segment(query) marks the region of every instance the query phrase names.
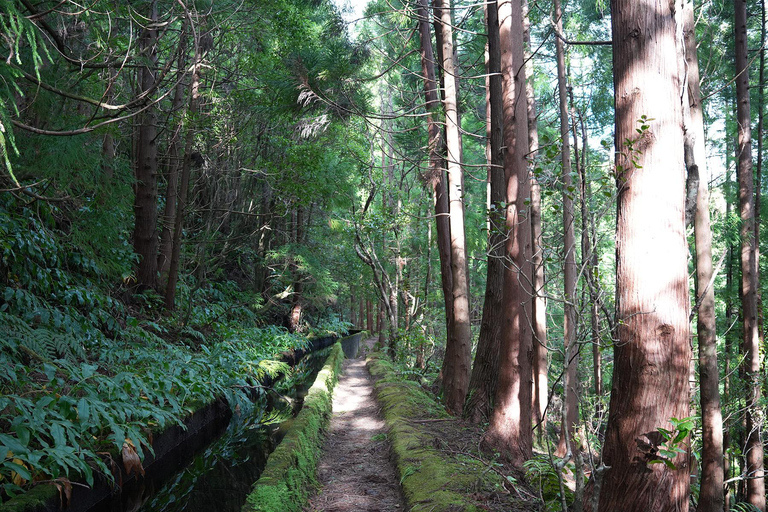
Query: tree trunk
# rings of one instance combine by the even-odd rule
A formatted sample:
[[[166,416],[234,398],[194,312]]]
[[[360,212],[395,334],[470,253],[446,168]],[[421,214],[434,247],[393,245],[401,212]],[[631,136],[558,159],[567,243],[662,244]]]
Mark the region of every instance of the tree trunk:
[[[446,138],[451,247],[451,269],[453,288],[453,319],[443,366],[443,390],[446,407],[455,414],[461,414],[469,383],[471,359],[471,347],[469,313],[469,296],[464,222],[463,183],[463,172],[461,158],[461,144],[459,133],[456,76],[454,57],[451,9],[450,0],[443,0],[440,10],[441,18],[442,48],[445,91],[444,105],[446,117]]]
[[[596,240],[596,233],[594,217],[589,210],[589,199],[592,195],[591,187],[586,175],[587,167],[588,134],[583,115],[579,114],[582,140],[581,165],[578,165],[579,158],[576,154],[577,170],[581,200],[581,218],[582,230],[581,235],[582,265],[585,270],[586,283],[588,289],[593,371],[593,387],[594,395],[597,400],[595,413],[599,416],[602,412],[601,399],[603,393],[602,370],[602,362],[600,350],[599,299],[597,278],[598,272],[598,257]],[[576,137],[574,132],[574,146],[576,146]],[[573,120],[575,133],[576,120]]]
[[[198,34],[194,42],[195,50],[190,87],[190,97],[188,111],[189,118],[192,122],[188,123],[180,179],[173,231],[172,250],[168,273],[168,278],[165,296],[165,308],[172,311],[175,306],[176,285],[178,281],[181,252],[182,236],[184,216],[191,173],[194,136],[194,120],[197,115],[199,106],[199,92],[200,70],[202,57]]]
[[[689,417],[689,384],[690,340],[688,283],[684,201],[685,197],[681,92],[684,85],[678,71],[678,24],[675,18],[677,5],[649,0],[611,0],[613,38],[615,103],[616,110],[617,248],[616,304],[618,320],[611,399],[604,448],[605,471],[599,502],[600,512],[687,512],[689,502],[689,456],[686,437],[678,445],[684,452],[668,458],[658,451],[664,440],[659,429],[675,430],[669,419]]]
[[[134,207],[135,221],[133,236],[134,250],[139,257],[138,267],[136,275],[137,285],[140,290],[149,288],[153,289],[157,287],[157,251],[158,243],[156,229],[157,225],[158,173],[157,124],[156,110],[154,107],[149,107],[139,116],[138,121],[135,162],[135,174],[136,178]],[[157,30],[153,28],[143,31],[139,44],[147,64],[140,68],[138,80],[141,92],[150,91],[155,83],[157,56]],[[148,17],[153,24],[158,18],[156,2],[150,4],[150,13]]]
[[[485,422],[490,417],[494,393],[498,379],[500,338],[503,313],[504,241],[505,232],[503,203],[506,199],[502,149],[503,139],[502,126],[503,120],[498,13],[496,0],[491,0],[485,6],[488,35],[487,58],[487,123],[487,138],[486,155],[488,163],[488,197],[489,225],[486,287],[480,331],[464,414],[473,423]]]
[[[531,235],[529,211],[530,193],[530,182],[525,156],[528,150],[527,118],[526,114],[523,27],[521,3],[517,0],[502,0],[498,5],[500,31],[505,143],[504,164],[506,187],[506,218],[507,236],[505,244],[505,268],[503,297],[504,309],[499,376],[494,408],[484,440],[486,446],[499,452],[503,457],[519,467],[532,456],[531,407],[532,403],[531,370],[532,331],[530,321],[532,310],[531,303],[533,295],[532,283],[533,273],[531,261]]]
[[[724,376],[723,397],[726,404],[733,398],[731,394],[731,386],[733,375],[731,364],[734,343],[738,337],[734,311],[735,303],[734,299],[737,295],[734,289],[734,263],[735,249],[732,241],[729,237],[726,248],[727,252],[726,259],[725,313],[726,327],[724,349]],[[730,469],[728,451],[731,446],[731,433],[732,419],[726,415],[723,427],[724,435],[723,445],[724,455],[724,477],[728,480]],[[732,483],[725,485],[724,494],[725,511],[730,511],[730,488],[736,486]],[[730,218],[733,208],[731,194],[725,193],[726,203],[726,218]],[[732,181],[730,167],[726,166],[725,189],[730,189]]]
[[[735,18],[734,22],[736,65],[736,91],[738,135],[738,162],[739,206],[741,222],[741,249],[743,333],[744,369],[748,392],[747,399],[745,461],[748,479],[746,483],[746,500],[764,512],[766,504],[765,495],[764,470],[759,405],[761,390],[760,367],[760,352],[757,313],[759,243],[755,226],[759,213],[755,209],[755,202],[751,146],[751,124],[749,81],[746,0],[734,0]]]
[[[720,382],[717,355],[716,322],[712,258],[712,239],[709,210],[709,188],[710,177],[706,160],[703,109],[701,103],[700,83],[695,32],[694,8],[692,0],[685,0],[683,6],[683,30],[685,41],[685,62],[687,67],[688,105],[684,105],[685,119],[685,156],[687,172],[698,176],[698,187],[694,220],[696,271],[697,332],[699,353],[699,373],[702,426],[702,442],[700,490],[697,512],[722,512],[724,508],[723,428],[719,389]]]
[[[166,162],[166,186],[165,203],[162,215],[160,219],[160,238],[158,256],[158,268],[161,278],[161,283],[166,282],[172,256],[173,238],[172,226],[175,222],[178,193],[179,170],[182,166],[182,158],[180,154],[182,135],[184,124],[184,116],[182,112],[185,96],[185,90],[183,76],[180,76],[175,88],[171,108],[171,113],[179,115],[179,120],[175,127],[169,144]],[[188,26],[186,22],[180,35],[178,66],[180,71],[185,69],[187,55],[186,42]]]
[[[533,385],[533,417],[539,440],[542,440],[546,427],[546,411],[548,403],[548,359],[547,330],[544,262],[543,253],[541,213],[541,192],[538,178],[533,171],[535,157],[539,148],[537,118],[533,74],[533,61],[530,49],[530,25],[528,0],[522,0],[523,13],[526,72],[527,118],[531,184],[531,202],[530,207],[532,247],[532,260],[534,276],[533,288],[534,292],[532,303],[533,335],[533,357],[532,361]]]
[[[560,133],[562,146],[561,153],[563,219],[564,311],[564,366],[565,370],[564,389],[564,409],[560,440],[554,455],[563,457],[577,449],[574,437],[578,421],[577,370],[578,364],[578,347],[576,341],[576,290],[577,274],[575,254],[574,214],[573,201],[575,190],[572,183],[571,169],[570,129],[566,77],[564,44],[560,37],[555,37],[559,102]],[[559,0],[554,0],[555,18],[555,29],[559,34],[563,34],[562,12]]]

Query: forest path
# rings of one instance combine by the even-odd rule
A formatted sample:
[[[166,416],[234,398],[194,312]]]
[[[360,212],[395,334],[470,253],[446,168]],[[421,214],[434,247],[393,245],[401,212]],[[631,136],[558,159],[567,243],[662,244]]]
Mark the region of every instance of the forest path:
[[[404,511],[405,507],[394,465],[390,459],[389,443],[386,437],[386,428],[374,396],[371,377],[365,366],[365,356],[371,349],[377,338],[369,338],[362,343],[357,359],[345,359],[343,372],[333,394],[333,414],[318,469],[318,478],[321,488],[310,500],[307,511],[318,512],[381,512]]]

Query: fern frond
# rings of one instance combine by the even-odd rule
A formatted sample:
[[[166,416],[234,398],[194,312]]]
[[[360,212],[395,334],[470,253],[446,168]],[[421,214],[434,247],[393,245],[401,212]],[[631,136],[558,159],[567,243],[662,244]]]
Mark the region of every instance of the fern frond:
[[[744,502],[740,502],[732,506],[732,510],[736,512],[760,512],[759,508],[753,504]]]
[[[259,361],[257,369],[257,378],[261,379],[265,376],[269,376],[271,378],[275,378],[280,375],[290,371],[290,366],[283,362],[272,360],[265,360],[267,359]]]

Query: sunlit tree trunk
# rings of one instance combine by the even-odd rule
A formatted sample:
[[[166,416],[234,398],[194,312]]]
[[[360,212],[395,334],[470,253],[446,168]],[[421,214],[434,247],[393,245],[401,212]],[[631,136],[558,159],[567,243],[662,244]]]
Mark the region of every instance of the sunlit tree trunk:
[[[764,468],[759,405],[761,391],[759,334],[757,317],[758,269],[759,250],[757,233],[754,226],[760,213],[755,210],[755,204],[751,144],[751,115],[750,108],[746,0],[734,0],[735,18],[734,22],[736,66],[736,106],[738,130],[738,159],[739,207],[741,222],[741,248],[743,336],[744,370],[748,392],[746,404],[746,443],[744,451],[747,475],[746,488],[746,500],[764,512],[766,503],[765,496]]]
[[[463,174],[461,155],[460,128],[458,122],[458,96],[454,56],[451,5],[449,0],[442,0],[440,11],[441,15],[442,51],[445,90],[444,105],[446,120],[446,138],[451,247],[451,269],[453,289],[453,319],[443,366],[443,397],[447,408],[457,414],[461,414],[469,382],[471,359],[471,347],[469,313],[469,297],[465,233],[464,229]]]
[[[136,279],[138,287],[142,289],[157,287],[157,253],[158,243],[156,230],[157,226],[158,171],[157,124],[156,108],[150,106],[138,118],[138,126],[136,132],[135,176],[136,176],[134,208],[135,220],[133,239],[134,250],[139,257]],[[138,85],[141,92],[150,91],[155,83],[157,58],[157,30],[153,27],[143,30],[139,43],[145,64],[139,69]],[[153,25],[158,20],[157,7],[154,1],[149,5],[150,13],[148,18]]]
[[[670,420],[689,416],[689,364],[691,359],[687,262],[688,252],[685,227],[685,173],[683,153],[683,124],[681,94],[684,84],[678,71],[679,25],[676,19],[678,5],[650,0],[611,0],[616,118],[617,248],[616,304],[618,320],[612,389],[603,456],[606,467],[599,502],[600,512],[684,512],[688,511],[690,470],[686,438],[676,445],[683,451],[663,462],[659,451],[664,440],[659,429],[675,430]]]
[[[531,368],[532,330],[530,321],[532,312],[532,289],[531,236],[529,210],[530,196],[530,181],[525,157],[528,149],[522,8],[519,0],[502,0],[498,5],[500,31],[505,143],[504,164],[506,187],[506,219],[507,237],[505,245],[504,308],[499,376],[493,413],[484,440],[486,446],[497,451],[506,459],[519,466],[532,455],[531,407],[532,403]]]
[[[534,295],[532,300],[533,344],[532,372],[533,376],[533,420],[537,427],[537,434],[540,441],[546,429],[546,411],[548,403],[548,363],[547,330],[544,263],[543,250],[541,208],[541,191],[538,178],[533,171],[535,164],[535,157],[539,149],[538,126],[533,74],[533,61],[531,49],[529,9],[528,0],[522,0],[523,13],[526,73],[527,118],[529,153],[529,167],[532,177],[530,210],[532,243],[533,285]]]
[[[488,40],[486,62],[487,73],[486,114],[487,139],[486,154],[488,165],[487,175],[489,224],[486,289],[480,331],[464,415],[473,422],[478,423],[485,421],[489,418],[498,376],[499,364],[499,350],[503,312],[504,241],[505,235],[503,203],[506,199],[502,147],[503,140],[502,126],[503,118],[498,15],[497,2],[493,0],[485,5]]]
[[[720,381],[717,354],[716,323],[712,258],[712,239],[709,210],[709,187],[710,177],[706,160],[704,122],[701,100],[699,72],[696,43],[694,9],[692,0],[685,0],[683,4],[684,58],[687,71],[688,105],[684,105],[685,119],[685,163],[689,174],[698,175],[698,187],[694,220],[696,271],[697,334],[699,353],[699,374],[702,427],[701,482],[697,512],[722,512],[724,505],[723,484],[724,480],[723,463],[723,422],[720,404],[719,385]]]
[[[440,103],[435,68],[435,56],[433,51],[430,27],[430,13],[427,0],[418,0],[418,24],[420,38],[422,71],[424,78],[425,102],[427,113],[429,165],[426,178],[432,189],[441,280],[445,309],[447,332],[450,337],[453,314],[453,288],[451,270],[450,233],[449,210],[443,154],[443,144],[439,119]]]
[[[570,123],[569,123],[564,44],[560,37],[555,37],[560,120],[561,154],[563,220],[564,312],[563,332],[564,336],[564,363],[565,367],[564,392],[564,410],[560,439],[555,455],[562,457],[578,448],[573,441],[578,419],[577,372],[578,362],[578,347],[576,343],[576,288],[577,274],[575,254],[575,224],[573,201],[575,189],[572,183],[571,170]],[[563,34],[562,12],[559,0],[554,0],[555,18],[555,29],[559,34]]]

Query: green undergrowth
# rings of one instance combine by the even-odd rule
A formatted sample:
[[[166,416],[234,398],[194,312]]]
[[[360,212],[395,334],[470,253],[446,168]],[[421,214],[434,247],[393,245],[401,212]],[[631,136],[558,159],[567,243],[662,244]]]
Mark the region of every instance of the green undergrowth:
[[[332,391],[337,382],[344,356],[340,343],[336,342],[325,364],[305,398],[303,406],[285,437],[268,459],[267,465],[246,501],[243,512],[300,512],[313,488],[317,485],[316,472],[325,431],[329,423],[332,412]]]
[[[503,488],[502,478],[477,459],[457,454],[446,453],[436,447],[434,434],[427,432],[422,421],[449,418],[443,407],[432,397],[423,391],[416,382],[405,380],[397,375],[390,361],[380,353],[375,353],[367,360],[367,366],[375,382],[374,389],[385,419],[402,488],[410,511],[419,512],[480,511],[486,508],[473,500],[473,495]]]
[[[176,311],[165,311],[162,297],[153,290],[138,292],[131,278],[136,257],[127,241],[131,220],[114,210],[110,200],[99,206],[90,198],[78,196],[79,208],[69,203],[26,202],[10,194],[0,194],[0,509],[7,510],[51,493],[49,482],[66,492],[72,480],[91,485],[99,478],[112,484],[127,455],[135,471],[151,446],[152,437],[171,425],[181,425],[192,412],[222,396],[233,409],[259,414],[266,391],[260,383],[264,377],[288,372],[288,366],[275,360],[281,352],[308,347],[308,337],[265,324],[264,297],[222,275],[200,282],[185,274],[178,287]],[[332,316],[317,320],[312,335],[329,331],[342,332],[350,325]]]

